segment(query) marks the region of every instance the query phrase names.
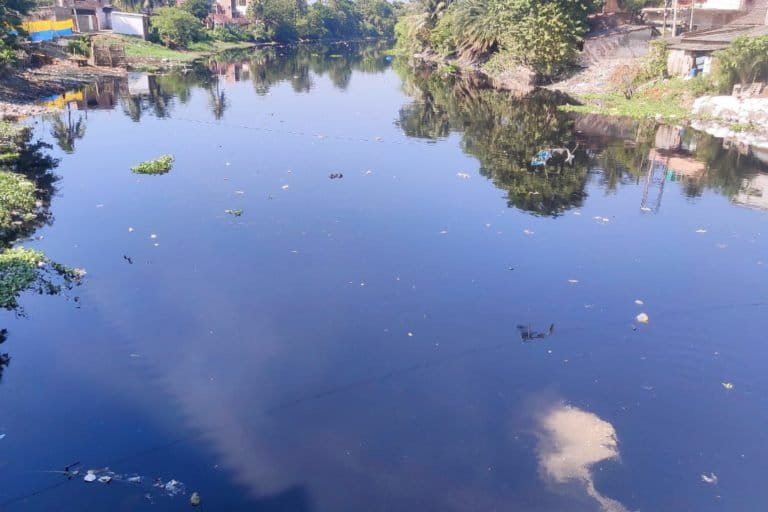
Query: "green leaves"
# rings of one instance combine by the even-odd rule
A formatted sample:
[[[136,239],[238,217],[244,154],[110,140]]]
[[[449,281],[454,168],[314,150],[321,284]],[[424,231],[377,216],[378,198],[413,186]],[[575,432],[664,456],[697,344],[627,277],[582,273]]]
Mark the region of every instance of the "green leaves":
[[[498,62],[503,59],[494,59],[495,54],[505,54],[505,61],[516,62],[532,68],[541,75],[552,75],[574,58],[578,51],[578,45],[587,30],[587,16],[595,12],[603,3],[598,0],[459,0],[452,2],[438,2],[426,0],[421,5],[422,12],[405,18],[397,34],[400,48],[417,51],[420,45],[427,45],[443,56],[454,54],[465,59],[480,62],[491,60]]]
[[[173,7],[163,7],[155,10],[155,15],[151,20],[152,28],[164,46],[176,49],[184,49],[192,43],[201,40],[203,36],[202,26],[199,20],[191,13],[181,9]]]
[[[138,164],[131,168],[134,173],[145,174],[152,174],[156,175],[168,173],[171,169],[173,164],[174,158],[172,155],[167,154],[161,156],[154,160],[149,160]]]
[[[85,270],[70,268],[51,261],[42,253],[38,251],[21,247],[16,247],[0,253],[0,308],[10,310],[19,309],[18,296],[24,291],[33,290],[40,294],[54,295],[79,283],[85,275]]]
[[[717,64],[715,68],[715,76],[721,88],[725,91],[729,90],[737,83],[745,84],[757,81],[768,79],[768,36],[752,37],[743,36],[734,40],[730,47],[716,52]]]

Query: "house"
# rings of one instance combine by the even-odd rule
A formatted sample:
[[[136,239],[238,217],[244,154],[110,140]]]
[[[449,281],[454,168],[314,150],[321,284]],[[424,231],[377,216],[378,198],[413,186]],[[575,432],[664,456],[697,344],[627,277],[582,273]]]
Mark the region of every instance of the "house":
[[[111,4],[111,0],[56,0],[56,6],[60,8],[68,9],[71,14],[77,32],[93,32],[110,29],[112,28],[111,15],[113,8]]]
[[[245,17],[250,0],[214,0],[209,19],[210,24],[214,26],[234,25],[247,23]],[[182,6],[185,0],[176,0],[176,6]]]
[[[686,32],[681,37],[670,40],[669,53],[667,65],[668,73],[673,76],[683,76],[700,73],[707,73],[711,70],[712,53],[718,50],[726,48],[738,37],[747,36],[754,37],[768,35],[768,0],[743,0],[742,5],[747,9],[724,25],[714,28],[702,29]],[[737,0],[727,0],[733,2]],[[716,0],[707,0],[713,2]]]
[[[676,35],[685,31],[697,31],[723,27],[746,15],[750,15],[757,11],[756,17],[759,17],[760,6],[764,3],[760,0],[669,0],[669,7],[647,8],[642,10],[643,17],[648,24],[658,27],[666,27],[671,29],[673,22],[677,21]],[[765,24],[765,16],[762,20],[759,24]],[[675,6],[677,10],[677,15],[675,19]]]

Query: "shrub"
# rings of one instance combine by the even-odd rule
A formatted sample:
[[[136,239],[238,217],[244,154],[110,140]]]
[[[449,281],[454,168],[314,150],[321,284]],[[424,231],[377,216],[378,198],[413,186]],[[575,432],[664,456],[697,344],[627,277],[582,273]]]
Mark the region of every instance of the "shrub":
[[[243,29],[236,27],[218,27],[211,31],[210,36],[213,39],[217,41],[228,42],[243,42],[251,39],[251,35]]]
[[[67,48],[70,53],[87,57],[90,55],[90,40],[87,36],[83,36],[77,39],[67,41]]]
[[[203,36],[202,26],[197,18],[185,10],[173,7],[163,7],[155,10],[155,16],[151,17],[151,22],[153,30],[162,44],[170,48],[179,49],[185,49],[190,43],[202,40]]]
[[[768,78],[768,36],[752,37],[743,36],[736,39],[728,48],[718,51],[714,54],[717,59],[717,64],[714,74],[718,87],[724,91],[728,91],[737,83],[745,84]]]

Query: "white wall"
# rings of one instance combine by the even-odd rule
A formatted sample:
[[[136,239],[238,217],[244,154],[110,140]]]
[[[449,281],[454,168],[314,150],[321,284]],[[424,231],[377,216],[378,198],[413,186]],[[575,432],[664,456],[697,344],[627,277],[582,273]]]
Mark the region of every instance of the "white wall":
[[[712,9],[733,10],[741,10],[744,2],[743,0],[707,0],[701,4],[696,3],[696,8]]]
[[[112,29],[114,33],[121,34],[138,36],[146,40],[144,15],[140,14],[128,13],[113,11],[111,14]]]

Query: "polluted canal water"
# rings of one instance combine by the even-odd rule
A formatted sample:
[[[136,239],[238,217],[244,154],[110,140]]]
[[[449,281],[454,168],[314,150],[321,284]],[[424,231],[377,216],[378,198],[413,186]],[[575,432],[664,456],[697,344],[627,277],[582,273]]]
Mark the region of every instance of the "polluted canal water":
[[[44,196],[32,223],[14,231],[18,246],[33,250],[50,280],[75,268],[78,281],[19,291],[0,313],[0,511],[156,510],[279,511],[460,511],[503,510],[591,512],[757,511],[768,503],[767,373],[768,265],[768,154],[684,128],[572,114],[557,109],[561,97],[543,92],[524,99],[484,88],[472,80],[415,69],[385,55],[385,45],[277,47],[217,56],[183,73],[140,75],[84,88],[60,115],[26,119],[49,161],[37,184]],[[164,155],[167,165],[146,175],[130,169]]]

